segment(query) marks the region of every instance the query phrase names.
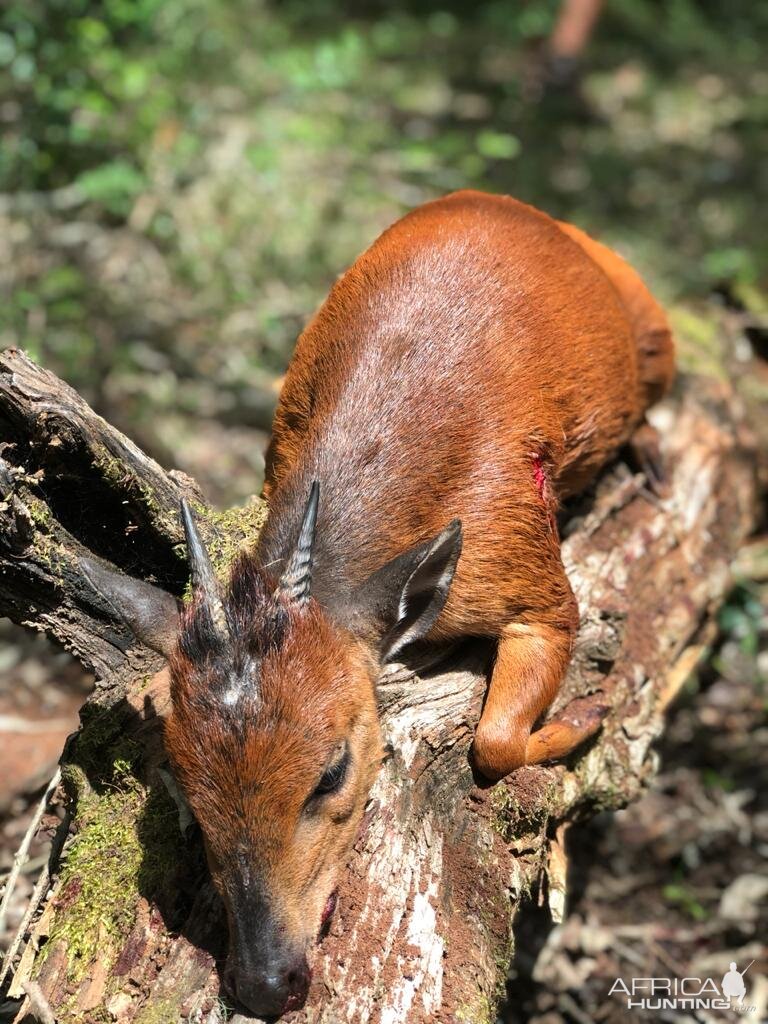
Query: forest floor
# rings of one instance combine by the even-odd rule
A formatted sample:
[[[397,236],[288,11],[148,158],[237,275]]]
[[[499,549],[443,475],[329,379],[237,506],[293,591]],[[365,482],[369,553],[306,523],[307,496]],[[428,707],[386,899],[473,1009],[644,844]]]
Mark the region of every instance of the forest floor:
[[[747,976],[747,1004],[756,1010],[742,1019],[760,1022],[768,1019],[768,727],[765,696],[758,682],[768,667],[768,587],[762,583],[763,611],[753,604],[760,588],[735,594],[721,616],[723,630],[711,658],[670,709],[666,729],[658,745],[660,772],[642,799],[623,810],[572,827],[569,838],[569,900],[565,922],[553,929],[545,913],[532,906],[522,917],[517,934],[517,956],[509,991],[508,1024],[585,1024],[589,1022],[654,1024],[730,1018],[721,1012],[699,1017],[677,1011],[627,1009],[626,997],[609,993],[617,978],[630,987],[633,978],[713,977],[719,985],[732,960],[742,970],[755,961]],[[742,613],[755,616],[763,653],[747,637]]]

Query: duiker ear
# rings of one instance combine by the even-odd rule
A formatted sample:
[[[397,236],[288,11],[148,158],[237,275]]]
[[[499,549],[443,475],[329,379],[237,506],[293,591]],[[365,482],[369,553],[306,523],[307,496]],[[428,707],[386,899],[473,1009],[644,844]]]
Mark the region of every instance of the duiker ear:
[[[353,595],[353,614],[379,642],[379,652],[382,663],[394,660],[404,647],[426,636],[445,605],[461,550],[462,540],[461,522],[457,518],[434,538],[419,545],[390,561],[370,576]]]
[[[79,561],[85,575],[93,587],[108,603],[142,643],[168,658],[177,641],[179,629],[179,614],[176,599],[158,587],[108,569],[93,559],[81,557]]]

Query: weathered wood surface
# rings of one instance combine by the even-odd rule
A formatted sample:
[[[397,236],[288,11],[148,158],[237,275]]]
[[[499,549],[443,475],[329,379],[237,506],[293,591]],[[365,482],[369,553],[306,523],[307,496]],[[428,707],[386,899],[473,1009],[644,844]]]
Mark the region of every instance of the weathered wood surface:
[[[559,915],[564,899],[563,838],[568,823],[601,809],[621,807],[636,797],[656,769],[652,742],[663,727],[664,710],[699,660],[712,634],[713,613],[729,587],[731,559],[755,520],[754,451],[743,416],[726,383],[688,378],[654,415],[663,433],[671,494],[661,501],[620,462],[606,473],[594,494],[572,510],[565,527],[564,556],[583,619],[576,654],[559,704],[600,689],[612,709],[597,741],[566,765],[522,769],[494,788],[476,786],[466,754],[482,701],[488,649],[467,650],[424,679],[398,668],[380,683],[381,712],[393,751],[373,790],[330,931],[316,949],[313,986],[306,1009],[284,1018],[298,1023],[492,1021],[509,961],[514,913],[532,891]],[[85,714],[86,726],[63,760],[74,825],[60,865],[54,865],[52,891],[23,943],[9,993],[22,998],[24,982],[35,978],[59,1021],[222,1021],[216,962],[226,948],[220,909],[205,876],[195,835],[183,840],[157,775],[163,759],[156,726],[166,700],[164,672],[149,678],[157,663],[116,624],[77,569],[76,555],[87,549],[181,594],[185,575],[176,510],[181,493],[191,494],[204,507],[191,479],[164,472],[90,410],[73,391],[13,350],[0,357],[0,612],[48,632],[96,670],[101,682]],[[101,814],[108,817],[122,793],[130,834],[116,837],[114,857],[125,857],[139,845],[140,863],[117,908],[112,897],[89,935],[78,934],[71,918],[78,914],[84,846]],[[204,526],[223,566],[238,544],[253,538],[264,513],[256,502],[244,510],[204,517]],[[124,765],[114,753],[127,738],[148,752]]]

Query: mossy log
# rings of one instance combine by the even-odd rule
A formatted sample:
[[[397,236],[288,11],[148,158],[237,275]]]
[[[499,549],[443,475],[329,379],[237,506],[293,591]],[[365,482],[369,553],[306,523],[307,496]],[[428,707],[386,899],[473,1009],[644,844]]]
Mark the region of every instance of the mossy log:
[[[569,822],[635,799],[655,771],[653,741],[663,727],[664,709],[696,666],[713,634],[713,615],[730,585],[730,563],[755,516],[754,454],[749,430],[726,382],[688,376],[655,415],[664,440],[670,495],[661,500],[620,461],[606,471],[595,489],[563,517],[564,558],[581,610],[580,642],[556,709],[577,697],[600,691],[612,709],[597,740],[564,765],[524,768],[494,787],[478,786],[468,763],[468,749],[482,702],[490,649],[480,644],[456,654],[451,664],[423,679],[400,666],[382,678],[379,689],[382,720],[394,753],[380,772],[349,865],[331,930],[314,952],[314,982],[306,1008],[285,1018],[295,1022],[406,1024],[424,1021],[491,1021],[505,985],[517,909],[534,891],[557,918],[565,903],[564,834]],[[83,726],[63,755],[63,778],[72,817],[62,856],[51,868],[51,891],[24,936],[11,972],[10,995],[20,1000],[17,1020],[32,1019],[23,986],[34,979],[60,1022],[221,1022],[229,1013],[217,970],[227,943],[221,909],[209,882],[194,826],[183,834],[164,782],[159,722],[168,703],[166,675],[156,657],[139,647],[87,584],[76,557],[87,551],[182,595],[187,580],[177,508],[182,494],[193,499],[221,573],[240,546],[254,541],[266,512],[260,500],[225,513],[213,513],[188,477],[164,471],[94,413],[70,388],[15,350],[0,356],[0,612],[53,636],[99,675],[98,689],[82,711]]]

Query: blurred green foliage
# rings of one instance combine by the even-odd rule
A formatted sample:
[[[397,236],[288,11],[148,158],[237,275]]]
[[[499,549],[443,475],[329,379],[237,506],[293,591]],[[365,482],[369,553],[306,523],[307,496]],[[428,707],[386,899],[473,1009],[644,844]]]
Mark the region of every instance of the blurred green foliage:
[[[383,227],[412,205],[465,186],[511,193],[587,228],[628,255],[669,303],[705,296],[715,287],[762,299],[768,256],[761,206],[768,196],[768,68],[768,6],[744,0],[609,0],[586,54],[580,87],[539,97],[531,86],[537,44],[553,26],[558,0],[413,0],[409,3],[247,0],[7,0],[0,13],[0,280],[0,341],[24,345],[157,453],[184,451],[191,418],[261,430],[269,421],[269,381],[283,369],[297,333],[334,278]],[[696,313],[681,309],[695,348],[705,327]]]
[[[709,916],[706,908],[699,900],[694,890],[681,883],[673,883],[663,887],[662,894],[667,903],[681,911],[695,921],[705,921]]]
[[[162,118],[179,109],[175,81],[184,76],[187,62],[195,57],[194,42],[182,30],[190,4],[157,0],[51,0],[24,2],[9,0],[0,16],[0,60],[3,90],[12,123],[0,155],[0,170],[5,188],[53,188],[100,174],[94,198],[106,202],[131,199],[146,181],[141,173],[142,149]],[[167,46],[168,39],[178,40],[178,45]]]
[[[719,624],[722,632],[737,642],[742,653],[750,658],[756,658],[760,651],[763,638],[761,631],[765,623],[765,611],[763,594],[758,584],[752,581],[747,581],[736,587],[730,596],[728,603],[721,610],[719,616]]]

